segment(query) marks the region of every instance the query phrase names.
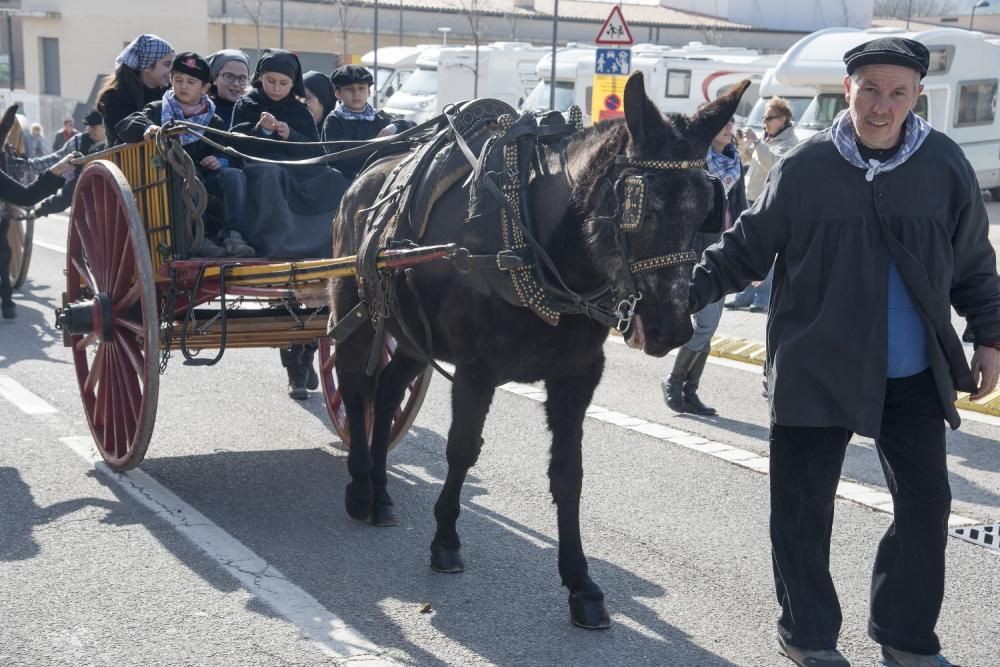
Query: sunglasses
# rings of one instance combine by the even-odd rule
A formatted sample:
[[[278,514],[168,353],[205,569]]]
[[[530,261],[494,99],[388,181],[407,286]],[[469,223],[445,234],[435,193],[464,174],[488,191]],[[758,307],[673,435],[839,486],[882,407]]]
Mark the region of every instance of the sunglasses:
[[[776,115],[770,115],[768,116],[764,116],[763,119],[765,122],[778,119],[782,119],[783,117],[784,116]]]
[[[225,83],[229,84],[238,83],[243,86],[247,85],[249,80],[248,76],[242,75],[238,76],[229,72],[221,73],[221,77]]]

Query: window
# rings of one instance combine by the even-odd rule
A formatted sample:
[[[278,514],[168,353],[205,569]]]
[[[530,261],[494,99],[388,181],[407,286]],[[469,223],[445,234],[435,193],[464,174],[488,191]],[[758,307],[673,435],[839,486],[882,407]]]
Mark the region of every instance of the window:
[[[691,70],[668,70],[666,73],[666,79],[665,96],[669,98],[686,98],[690,97],[691,83]]]
[[[58,38],[40,37],[41,72],[42,76],[41,89],[42,94],[59,96],[61,92],[59,55],[59,43]]]
[[[838,114],[847,107],[847,102],[843,93],[826,93],[816,96],[803,112],[798,124],[803,129],[823,130],[831,126],[833,121]]]
[[[962,82],[959,85],[958,104],[955,123],[955,127],[991,124],[994,119],[996,111],[998,81],[995,79],[991,80]]]
[[[926,94],[921,94],[918,98],[914,110],[914,114],[926,121],[928,121],[928,98]]]
[[[929,55],[928,75],[938,75],[947,73],[951,64],[954,52],[954,46],[935,46],[928,47]]]

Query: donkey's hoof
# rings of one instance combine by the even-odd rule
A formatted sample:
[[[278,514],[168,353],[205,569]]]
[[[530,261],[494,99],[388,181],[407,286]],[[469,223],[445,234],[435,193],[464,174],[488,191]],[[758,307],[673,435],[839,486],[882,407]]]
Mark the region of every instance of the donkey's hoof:
[[[394,511],[392,501],[382,501],[373,503],[371,521],[374,526],[379,527],[389,527],[398,526],[400,522]]]
[[[431,548],[431,566],[434,571],[446,573],[456,573],[464,571],[464,563],[461,557],[461,548],[456,548],[452,549],[444,546],[432,543]]]
[[[604,599],[604,594],[599,590],[594,591],[583,591],[570,594],[569,601],[571,617],[571,622],[576,626],[588,629],[606,629],[610,627],[611,621]]]
[[[373,499],[370,487],[367,489],[352,482],[347,485],[345,495],[345,507],[348,514],[352,519],[359,521],[366,521],[371,514]]]

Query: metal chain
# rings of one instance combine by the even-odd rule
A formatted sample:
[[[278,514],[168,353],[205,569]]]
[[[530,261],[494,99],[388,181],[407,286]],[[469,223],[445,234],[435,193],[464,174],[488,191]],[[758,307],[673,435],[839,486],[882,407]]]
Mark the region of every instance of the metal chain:
[[[170,282],[162,302],[159,320],[161,347],[161,354],[159,366],[159,374],[164,375],[171,355],[171,347],[174,319],[174,312],[178,291],[176,287],[176,271],[171,267],[170,274]]]

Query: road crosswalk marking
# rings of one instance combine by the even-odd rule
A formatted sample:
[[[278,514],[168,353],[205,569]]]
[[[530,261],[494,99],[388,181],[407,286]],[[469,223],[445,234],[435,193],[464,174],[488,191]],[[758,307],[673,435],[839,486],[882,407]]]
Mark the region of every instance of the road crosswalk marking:
[[[0,397],[5,399],[26,414],[31,415],[51,414],[58,412],[55,408],[38,396],[10,377],[5,375],[0,375]]]

